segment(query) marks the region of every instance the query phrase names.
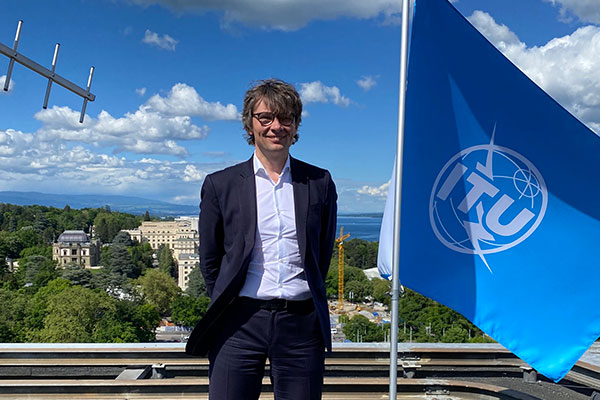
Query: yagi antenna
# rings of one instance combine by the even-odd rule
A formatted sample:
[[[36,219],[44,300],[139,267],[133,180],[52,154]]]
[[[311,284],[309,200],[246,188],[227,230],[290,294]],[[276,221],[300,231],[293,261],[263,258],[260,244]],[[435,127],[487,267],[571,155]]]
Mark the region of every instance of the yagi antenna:
[[[18,23],[16,35],[12,49],[0,42],[0,53],[6,56],[10,59],[4,85],[4,91],[8,91],[15,61],[48,79],[48,83],[43,104],[43,109],[47,108],[48,101],[53,81],[54,82],[83,98],[83,102],[79,122],[83,123],[84,118],[88,101],[95,101],[95,95],[90,92],[94,69],[93,65],[90,69],[86,90],[59,75],[55,73],[55,71],[60,44],[56,43],[52,64],[50,70],[21,54],[17,52],[23,22],[21,19]]]

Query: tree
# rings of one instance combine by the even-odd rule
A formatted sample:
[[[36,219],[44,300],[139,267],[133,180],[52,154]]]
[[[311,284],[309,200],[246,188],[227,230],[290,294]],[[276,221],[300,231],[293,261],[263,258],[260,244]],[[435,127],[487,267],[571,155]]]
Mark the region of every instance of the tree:
[[[5,287],[0,287],[0,343],[22,342],[25,341],[25,336],[26,330],[24,321],[27,307],[27,295],[22,291],[12,291]]]
[[[38,234],[33,226],[26,226],[19,229],[15,234],[20,238],[22,243],[23,243],[24,247],[30,247],[35,246],[42,243],[42,238],[41,234],[43,231]]]
[[[149,342],[155,340],[155,329],[161,319],[155,307],[148,304],[141,304],[137,301],[121,300],[115,302],[115,308],[114,312],[106,313],[98,323],[94,332],[94,340],[97,342]]]
[[[20,253],[20,257],[21,259],[36,255],[42,256],[48,259],[52,259],[52,247],[45,245],[36,245],[36,246],[24,248]]]
[[[148,303],[155,306],[161,316],[168,316],[170,313],[170,306],[174,299],[180,292],[180,290],[171,276],[164,272],[154,269],[148,269],[145,274],[138,278],[137,282],[140,286],[141,292]]]
[[[171,316],[173,321],[180,325],[190,327],[194,327],[201,318],[203,317],[207,310],[211,300],[206,296],[196,297],[181,295],[175,298],[171,306],[172,314]]]
[[[97,214],[94,220],[94,223],[96,235],[103,243],[110,243],[117,234],[123,229],[130,229],[137,228],[140,224],[140,218],[132,215],[116,212],[109,212],[103,210]]]
[[[337,258],[332,260],[331,265],[328,272],[326,276],[326,290],[328,298],[333,298],[337,297],[338,293],[338,269]],[[362,270],[358,268],[349,265],[345,265],[344,270],[344,283],[346,286],[349,281],[354,281],[363,282],[368,280],[366,276]],[[347,290],[344,291],[347,293]]]
[[[373,288],[372,295],[375,301],[382,303],[388,307],[392,306],[391,305],[391,296],[389,295],[391,291],[391,281],[382,279],[375,278],[371,281]]]
[[[11,274],[10,275],[9,267],[3,254],[0,254],[0,281],[4,281],[8,279]]]
[[[121,275],[125,277],[133,278],[136,277],[134,271],[137,269],[132,260],[131,256],[126,247],[120,244],[116,244],[109,247],[104,248],[102,252],[101,259],[103,265],[106,270],[114,274]]]
[[[53,243],[57,237],[58,236],[56,230],[52,227],[48,227],[43,231],[42,238],[42,242],[47,245],[49,245]]]
[[[115,273],[105,268],[103,268],[95,273],[92,273],[92,278],[91,283],[93,288],[99,289],[114,297],[119,298],[124,296],[122,295],[131,295],[134,290],[129,284],[127,277],[119,273]]]
[[[377,267],[378,242],[371,242],[361,239],[353,239],[344,241],[344,251],[345,263],[363,269],[368,269]]]
[[[369,280],[365,279],[360,281],[354,280],[349,281],[344,285],[345,290],[344,294],[345,298],[354,302],[364,302],[368,297],[372,297],[373,286]],[[349,297],[352,296],[352,298]]]
[[[4,232],[6,231],[0,231],[0,253],[7,257],[14,259],[18,258],[22,250],[26,247],[22,240],[19,236],[14,233]]]
[[[131,236],[126,232],[121,231],[113,238],[112,243],[113,245],[132,246],[133,242],[132,244]]]
[[[148,210],[147,209],[144,215],[143,220],[144,221],[150,221],[151,219],[150,214]]]
[[[137,329],[137,334],[141,342],[150,342],[155,340],[155,330],[159,323],[160,319],[159,313],[155,306],[145,303],[135,308],[135,312],[132,318]]]
[[[364,315],[356,315],[343,327],[343,331],[347,338],[353,342],[381,342],[384,340],[386,332],[389,331],[389,328],[377,326],[376,324],[371,322]]]
[[[92,288],[92,275],[90,271],[75,263],[68,263],[60,273],[61,277],[70,281],[72,285],[78,285],[87,288]]]
[[[134,276],[137,278],[147,270],[145,269],[151,268],[153,264],[153,250],[150,244],[146,243],[140,244],[139,243],[130,248],[131,253],[131,259],[134,266]]]
[[[186,294],[193,297],[208,296],[204,278],[201,271],[199,267],[199,263],[196,263],[195,267],[192,270],[189,275],[188,286],[186,290]]]
[[[114,299],[110,298],[106,293],[77,286],[72,286],[48,299],[47,315],[44,319],[44,327],[39,334],[42,340],[53,343],[93,342],[97,325],[107,313],[114,313],[116,308]]]
[[[108,227],[106,219],[106,214],[99,214],[94,221],[95,233],[96,237],[100,239],[101,242],[106,243],[110,243],[109,236]]]
[[[26,331],[27,341],[32,341],[37,342],[42,341],[39,334],[44,326],[44,320],[47,314],[48,301],[52,297],[71,287],[70,282],[65,279],[59,278],[48,282],[48,284],[37,291],[32,297],[27,310],[26,323]]]
[[[170,249],[165,244],[161,244],[157,251],[157,256],[160,270],[174,277],[176,276],[175,269],[176,271],[175,265],[176,266],[175,260],[174,260]]]
[[[54,261],[43,256],[35,255],[21,259],[19,266],[18,273],[19,279],[23,285],[32,285],[35,290],[45,285],[50,281],[58,277],[58,273],[56,269]]]
[[[48,228],[50,227],[50,223],[45,213],[41,211],[36,213],[35,220],[33,226],[34,231],[36,232],[38,236],[39,236],[43,235],[44,231]]]
[[[468,341],[468,332],[464,329],[458,326],[453,326],[446,330],[445,334],[442,338],[442,342],[447,343],[464,343]]]

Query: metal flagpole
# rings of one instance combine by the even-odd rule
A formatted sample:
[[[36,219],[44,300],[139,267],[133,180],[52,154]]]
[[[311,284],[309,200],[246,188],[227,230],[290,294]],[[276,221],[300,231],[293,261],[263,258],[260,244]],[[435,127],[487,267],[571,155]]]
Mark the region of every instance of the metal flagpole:
[[[399,260],[400,238],[402,170],[405,116],[406,90],[407,76],[408,46],[409,22],[409,0],[402,0],[401,56],[400,63],[400,72],[398,122],[397,144],[395,169],[393,241],[392,278],[392,305],[391,328],[390,353],[390,367],[389,400],[397,400],[397,367],[398,345],[398,310],[400,293],[399,276]]]

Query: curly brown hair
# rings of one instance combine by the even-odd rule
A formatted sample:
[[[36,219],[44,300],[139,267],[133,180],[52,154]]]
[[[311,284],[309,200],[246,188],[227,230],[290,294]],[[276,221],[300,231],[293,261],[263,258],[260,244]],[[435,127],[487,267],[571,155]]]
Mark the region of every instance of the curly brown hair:
[[[302,104],[300,97],[294,86],[281,80],[270,78],[272,79],[263,80],[256,82],[254,86],[247,91],[245,95],[242,114],[242,118],[243,126],[246,132],[245,137],[249,145],[255,145],[254,136],[248,133],[252,131],[252,113],[257,104],[262,101],[270,108],[273,113],[284,115],[293,115],[297,130],[301,122]],[[294,137],[294,144],[298,139],[297,132]]]

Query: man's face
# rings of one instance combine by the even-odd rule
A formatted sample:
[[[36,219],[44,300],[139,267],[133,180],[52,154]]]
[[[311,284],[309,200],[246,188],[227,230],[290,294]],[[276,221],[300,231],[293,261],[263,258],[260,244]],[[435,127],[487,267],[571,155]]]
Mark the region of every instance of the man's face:
[[[249,132],[254,136],[256,149],[266,156],[275,152],[289,152],[289,148],[292,144],[297,130],[294,119],[289,126],[284,125],[287,122],[285,116],[277,116],[273,120],[271,124],[267,126],[263,126],[257,117],[253,116],[252,121],[252,132]],[[253,115],[264,113],[271,113],[271,109],[262,101],[259,101],[253,111]],[[284,123],[283,125],[278,117],[281,117]]]

